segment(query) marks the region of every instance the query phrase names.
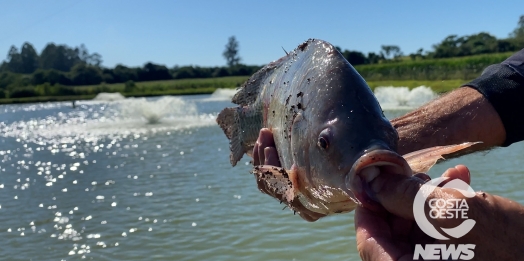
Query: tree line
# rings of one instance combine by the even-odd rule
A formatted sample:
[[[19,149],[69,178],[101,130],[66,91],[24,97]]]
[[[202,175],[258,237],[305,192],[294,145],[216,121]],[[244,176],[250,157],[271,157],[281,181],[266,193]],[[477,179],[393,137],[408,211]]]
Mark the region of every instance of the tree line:
[[[40,95],[71,95],[71,87],[63,88],[59,86],[94,85],[104,83],[126,83],[131,87],[136,82],[177,79],[221,77],[228,76],[243,76],[250,75],[257,71],[261,66],[251,66],[240,63],[239,44],[235,37],[231,36],[228,40],[223,55],[226,60],[227,66],[206,67],[194,66],[174,66],[169,68],[164,65],[156,64],[149,62],[140,67],[129,67],[120,64],[112,68],[102,67],[102,56],[97,53],[90,53],[85,45],[74,47],[52,43],[47,44],[41,53],[37,52],[31,43],[25,42],[19,50],[16,46],[11,46],[8,52],[7,57],[0,65],[0,98],[11,97],[22,97],[36,95],[36,89],[53,91],[39,91]],[[405,55],[397,45],[382,45],[380,52],[371,52],[367,54],[357,51],[337,48],[352,65],[392,64],[405,61],[423,61],[441,58],[468,56],[481,54],[500,53],[516,51],[524,48],[524,15],[520,17],[517,28],[506,39],[498,39],[486,32],[463,36],[451,35],[433,46],[431,51],[424,51],[421,47],[417,52]],[[380,70],[371,68],[372,77],[389,77],[398,73],[392,71],[397,67],[393,66],[380,66]],[[425,77],[435,66],[423,62],[425,70],[415,78]],[[463,73],[464,77],[469,77],[470,73]],[[454,75],[450,71],[447,75]]]
[[[222,77],[227,76],[240,76],[251,75],[262,67],[260,66],[245,65],[239,63],[239,58],[235,58],[234,63],[224,67],[174,66],[168,69],[166,66],[149,62],[140,67],[129,67],[120,64],[112,68],[101,67],[102,57],[99,53],[90,53],[84,44],[78,47],[70,47],[66,45],[58,45],[54,43],[48,43],[39,55],[31,43],[25,41],[20,50],[13,45],[8,52],[7,57],[0,65],[0,98],[11,97],[24,97],[36,95],[35,87],[42,85],[78,86],[83,85],[92,85],[104,83],[128,83],[131,87],[136,82],[178,79]],[[53,88],[58,91],[49,92],[49,95],[71,95],[70,88]]]
[[[493,53],[514,52],[524,48],[524,14],[519,19],[517,26],[514,31],[509,34],[508,38],[502,39],[498,39],[494,36],[485,32],[464,36],[450,35],[440,42],[432,46],[433,50],[424,51],[422,47],[415,52],[405,55],[397,45],[382,45],[380,52],[369,52],[367,55],[361,52],[352,50],[343,50],[339,47],[336,47],[352,65],[375,64],[397,62],[402,61],[406,58],[413,61],[431,59],[459,57]]]

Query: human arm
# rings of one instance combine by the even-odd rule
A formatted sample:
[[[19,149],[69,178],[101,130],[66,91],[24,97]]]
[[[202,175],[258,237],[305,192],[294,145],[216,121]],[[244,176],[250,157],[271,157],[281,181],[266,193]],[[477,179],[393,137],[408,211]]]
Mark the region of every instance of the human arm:
[[[391,121],[391,123],[397,131],[399,135],[399,142],[398,153],[402,155],[415,151],[436,146],[450,145],[465,142],[472,142],[481,141],[484,143],[476,145],[473,149],[480,150],[502,145],[506,137],[504,126],[501,121],[499,116],[493,107],[483,95],[474,89],[469,87],[463,87],[455,90],[417,109]]]
[[[524,104],[524,48],[501,63],[489,66],[480,77],[449,93],[399,118],[394,119],[390,122],[397,129],[399,136],[399,153],[403,154],[425,148],[441,145],[455,144],[470,141],[482,141],[483,143],[472,147],[473,151],[486,149],[496,146],[507,146],[513,143],[524,139],[524,114],[522,113]]]

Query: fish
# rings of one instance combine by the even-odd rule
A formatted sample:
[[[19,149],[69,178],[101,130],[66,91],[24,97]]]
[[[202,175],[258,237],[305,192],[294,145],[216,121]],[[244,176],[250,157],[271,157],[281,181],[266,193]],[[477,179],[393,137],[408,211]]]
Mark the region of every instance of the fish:
[[[425,172],[445,155],[470,147],[476,143],[468,143],[432,148],[402,156],[397,153],[398,134],[384,114],[377,100],[365,81],[355,69],[333,45],[326,41],[315,39],[309,39],[281,58],[268,64],[254,74],[239,88],[232,101],[237,107],[224,108],[218,115],[216,121],[230,142],[230,162],[234,167],[246,153],[250,156],[262,128],[271,129],[281,166],[258,165],[251,170],[258,182],[264,185],[264,192],[275,198],[309,222],[332,214],[349,212],[370,199],[349,189],[351,183],[359,180],[355,176],[364,176],[364,180],[371,180],[383,171],[409,176],[419,172]]]

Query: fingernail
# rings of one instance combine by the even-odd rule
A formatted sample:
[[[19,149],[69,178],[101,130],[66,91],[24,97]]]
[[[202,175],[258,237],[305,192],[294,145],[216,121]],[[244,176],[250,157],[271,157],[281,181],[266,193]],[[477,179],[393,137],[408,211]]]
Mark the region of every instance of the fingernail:
[[[264,148],[264,157],[265,159],[264,164],[268,165],[271,160],[272,160],[271,156],[272,152],[271,154],[271,149],[269,147],[265,147],[267,148]]]
[[[372,196],[375,198],[377,197],[375,195],[381,192],[384,183],[380,178],[372,180],[375,181],[366,184],[370,190],[368,191],[374,195],[369,195]]]
[[[362,182],[361,178],[357,175],[355,175],[353,176],[353,180],[351,180],[350,175],[347,175],[346,177],[345,184],[346,182],[346,187],[354,192],[359,194],[362,193],[363,189],[362,188]]]
[[[367,183],[371,183],[380,173],[380,170],[376,167],[369,167],[364,169],[363,169],[360,174],[364,178]]]

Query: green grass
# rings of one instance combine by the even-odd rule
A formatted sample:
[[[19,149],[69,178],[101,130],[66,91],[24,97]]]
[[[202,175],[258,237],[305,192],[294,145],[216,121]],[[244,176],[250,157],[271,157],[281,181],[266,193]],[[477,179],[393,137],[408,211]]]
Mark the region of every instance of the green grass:
[[[152,96],[175,95],[210,94],[219,88],[237,88],[247,80],[250,76],[231,76],[227,77],[212,78],[198,79],[186,79],[158,81],[140,82],[135,83],[135,88],[126,92],[124,83],[91,85],[85,86],[66,87],[80,94],[79,95],[57,96],[42,96],[19,98],[8,98],[0,99],[0,104],[25,103],[60,101],[82,100],[91,99],[101,92],[118,92],[127,97],[143,97]]]
[[[49,102],[65,101],[80,100],[87,100],[92,99],[97,95],[76,95],[74,96],[39,96],[35,97],[15,98],[8,98],[0,99],[0,104],[9,104],[28,103]]]
[[[430,80],[430,81],[459,79],[466,80],[476,78],[488,65],[499,63],[509,57],[513,53],[494,53],[492,54],[487,54],[470,56],[439,59],[429,59],[412,61],[408,60],[396,62],[391,62],[376,64],[360,65],[354,67],[366,80],[371,81],[400,80]]]
[[[146,95],[152,93],[168,93],[173,95],[180,94],[211,93],[218,88],[234,88],[239,86],[245,82],[250,76],[227,76],[229,77],[188,79],[166,80],[161,81],[135,82],[136,87],[133,93]],[[75,89],[81,91],[94,91],[101,88],[107,89],[107,91],[124,93],[125,83],[117,83],[115,84],[105,84],[82,86],[76,86]],[[198,89],[202,91],[189,91]]]
[[[411,89],[423,85],[431,88],[434,92],[439,93],[443,93],[448,92],[459,87],[464,84],[468,82],[464,80],[438,80],[434,81],[424,80],[393,80],[389,81],[385,80],[383,81],[369,81],[367,82],[370,88],[374,90],[375,87],[383,86],[406,87]]]
[[[378,86],[405,86],[411,88],[423,85],[430,87],[437,93],[447,92],[456,88],[472,79],[476,78],[486,67],[492,64],[499,63],[509,57],[512,53],[496,53],[471,56],[439,59],[420,59],[413,61],[404,57],[401,61],[376,64],[360,65],[354,67],[365,78],[372,89]],[[43,85],[23,87],[24,88],[34,88],[37,97],[0,99],[0,104],[32,102],[58,101],[71,100],[89,99],[101,92],[119,92],[127,97],[134,96],[134,97],[168,95],[209,94],[219,88],[233,88],[241,86],[250,76],[230,76],[228,77],[193,79],[186,79],[140,82],[136,82],[132,88],[127,88],[125,83],[79,86],[57,86]]]
[[[369,81],[367,82],[371,89],[381,86],[389,86],[414,88],[423,85],[430,87],[434,91],[438,93],[442,93],[450,91],[458,87],[467,82],[463,80],[426,81],[408,80],[394,80],[390,81]],[[124,96],[129,97],[141,97],[152,96],[175,95],[204,94],[213,93],[217,88],[213,87],[177,88],[155,91],[153,90],[149,90],[145,92],[137,92],[123,93]],[[91,94],[89,95],[61,96],[44,96],[21,98],[12,98],[0,99],[0,104],[30,103],[43,102],[68,101],[77,100],[86,100],[93,99],[97,94]],[[152,86],[173,86],[173,84],[180,84],[181,80],[171,80],[167,81],[144,82],[136,84],[141,87]],[[110,84],[106,85],[110,92],[123,92],[124,84]],[[212,79],[189,79],[184,81],[190,86],[197,83],[200,83],[204,80],[204,82],[213,82]],[[100,85],[95,85],[91,86],[83,86],[80,88],[91,88],[94,90]],[[236,80],[245,81],[240,77]],[[238,87],[234,85],[230,87]],[[216,79],[215,79],[215,81],[221,81]],[[247,77],[242,78],[247,79]]]
[[[393,86],[398,87],[403,86],[412,88],[424,85],[430,87],[437,93],[443,93],[454,89],[474,78],[488,65],[499,62],[507,58],[511,53],[503,53],[501,54],[491,54],[443,59],[421,60],[414,61],[406,60],[396,62],[368,65],[361,65],[355,67],[366,80],[372,89],[379,86]],[[228,77],[193,79],[186,79],[140,82],[136,82],[133,88],[126,88],[125,83],[107,84],[103,83],[96,85],[60,87],[68,90],[68,96],[51,96],[59,92],[46,92],[45,88],[56,89],[56,86],[46,87],[37,86],[36,88],[42,96],[22,98],[14,98],[0,99],[0,104],[37,102],[91,99],[101,92],[119,92],[128,97],[158,96],[167,95],[210,94],[218,88],[233,88],[241,86],[250,76],[230,76]]]

